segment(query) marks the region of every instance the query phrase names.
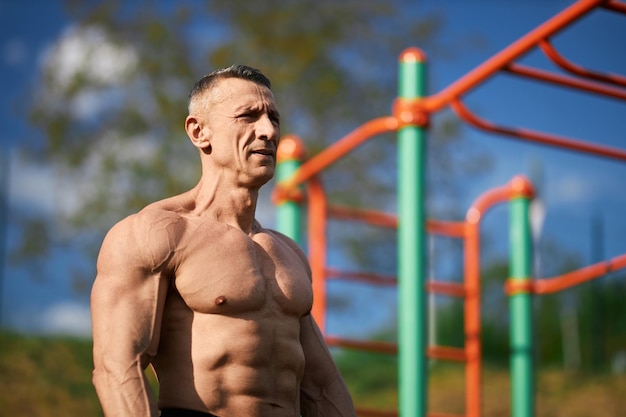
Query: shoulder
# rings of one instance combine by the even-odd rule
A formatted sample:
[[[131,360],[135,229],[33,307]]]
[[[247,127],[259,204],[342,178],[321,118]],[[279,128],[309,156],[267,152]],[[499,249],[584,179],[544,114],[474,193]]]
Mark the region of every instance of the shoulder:
[[[306,265],[307,269],[309,269],[309,264],[308,259],[305,253],[301,247],[292,239],[278,231],[271,229],[267,229],[263,228],[262,231],[274,237],[273,238],[293,251],[302,263]]]
[[[113,226],[106,235],[103,241],[98,261],[98,265],[103,261],[114,265],[118,263],[124,264],[128,267],[139,266],[153,270],[162,267],[171,256],[178,242],[181,231],[184,227],[184,220],[178,213],[163,208],[159,203],[155,203],[134,214],[128,216]]]

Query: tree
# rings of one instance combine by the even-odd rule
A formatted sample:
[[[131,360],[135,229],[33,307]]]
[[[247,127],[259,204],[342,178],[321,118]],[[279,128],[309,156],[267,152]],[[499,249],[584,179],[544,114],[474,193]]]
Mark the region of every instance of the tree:
[[[92,255],[104,233],[113,223],[150,202],[191,188],[200,175],[194,148],[187,144],[182,125],[186,112],[186,94],[194,81],[209,70],[239,62],[260,68],[270,77],[284,119],[283,133],[296,133],[305,139],[312,154],[364,121],[388,113],[395,94],[396,58],[403,48],[416,44],[427,50],[449,52],[438,44],[436,36],[442,22],[434,15],[421,16],[407,1],[336,2],[307,0],[225,1],[199,2],[103,1],[85,2],[67,1],[67,10],[76,22],[51,49],[32,95],[30,118],[42,133],[40,142],[27,144],[56,168],[67,185],[60,194],[63,231],[51,230],[41,239],[42,222],[36,217],[22,219],[26,232],[20,250],[30,256],[44,255],[54,239],[81,240]],[[379,203],[395,180],[392,167],[395,163],[394,140],[379,140],[331,170],[330,191],[344,196],[344,200],[354,200],[356,194],[345,190],[359,190],[359,198]],[[475,158],[471,152],[455,157],[450,148],[458,146],[458,138],[447,119],[435,126],[431,152],[437,183],[452,184]],[[38,245],[32,245],[29,235],[39,236]]]

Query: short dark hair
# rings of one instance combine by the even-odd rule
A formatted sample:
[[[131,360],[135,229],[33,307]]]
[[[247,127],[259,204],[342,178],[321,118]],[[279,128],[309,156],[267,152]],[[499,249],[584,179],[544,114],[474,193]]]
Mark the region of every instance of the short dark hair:
[[[226,78],[238,78],[248,80],[271,89],[271,81],[258,69],[243,65],[232,65],[228,67],[216,70],[204,76],[193,85],[188,97],[189,105],[194,97],[213,87],[218,80]]]

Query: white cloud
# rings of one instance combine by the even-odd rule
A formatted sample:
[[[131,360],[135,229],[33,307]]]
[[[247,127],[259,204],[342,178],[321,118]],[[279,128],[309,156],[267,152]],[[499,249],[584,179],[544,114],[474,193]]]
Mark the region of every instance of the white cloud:
[[[75,336],[91,336],[91,319],[89,307],[82,304],[67,302],[53,305],[46,310],[43,315],[41,325],[42,329],[45,333],[70,335]]]
[[[137,54],[131,46],[114,42],[105,30],[97,26],[86,27],[70,26],[55,43],[44,51],[40,60],[43,71],[49,76],[49,81],[45,85],[46,89],[40,91],[40,100],[52,108],[62,102],[69,106],[72,115],[79,120],[87,120],[95,117],[103,111],[119,104],[124,95],[124,80],[136,69],[139,59]],[[81,88],[68,102],[65,95],[78,77],[87,82],[88,87]]]
[[[51,70],[51,74],[60,88],[66,89],[77,75],[85,76],[90,81],[107,85],[115,85],[123,77],[136,67],[138,60],[137,54],[130,46],[114,44],[107,33],[101,28],[96,26],[86,27],[70,26],[63,34],[57,43],[45,52],[43,58],[43,65]]]
[[[54,208],[53,170],[49,165],[33,164],[18,156],[17,152],[12,152],[10,156],[9,177],[9,189],[10,193],[9,200],[14,207],[35,207],[50,213]]]

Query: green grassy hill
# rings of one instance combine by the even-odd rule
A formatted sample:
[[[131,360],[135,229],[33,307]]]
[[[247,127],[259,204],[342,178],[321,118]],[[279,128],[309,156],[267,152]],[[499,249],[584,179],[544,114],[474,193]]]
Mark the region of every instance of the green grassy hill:
[[[0,332],[0,417],[81,417],[102,415],[95,392],[91,384],[91,341],[66,338],[53,338],[24,336]],[[606,417],[626,417],[626,375],[593,375],[569,374],[556,370],[543,370],[538,372],[537,391],[537,417],[587,417],[599,415]],[[380,409],[394,409],[397,398],[395,386],[397,365],[394,357],[346,351],[338,357],[338,362],[356,402]],[[463,371],[461,366],[438,364],[432,369],[429,397],[429,409],[433,411],[463,414]],[[508,371],[500,368],[486,368],[484,372],[484,417],[505,417],[510,415]]]

